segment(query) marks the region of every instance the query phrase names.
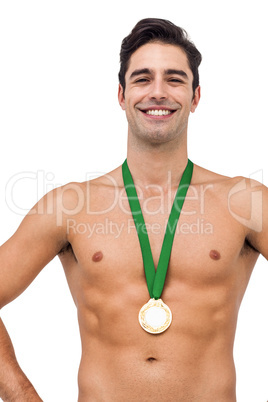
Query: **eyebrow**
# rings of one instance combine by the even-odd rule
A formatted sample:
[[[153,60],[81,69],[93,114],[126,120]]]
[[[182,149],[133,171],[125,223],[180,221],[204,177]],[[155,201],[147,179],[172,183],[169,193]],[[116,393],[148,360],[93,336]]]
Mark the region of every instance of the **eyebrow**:
[[[169,70],[165,70],[165,75],[171,75],[176,74],[174,75],[179,75],[187,79],[189,79],[189,78],[186,72],[182,70],[172,69],[167,69]]]
[[[182,76],[188,80],[189,78],[186,72],[182,70],[172,69],[168,69],[164,71],[165,76],[166,75],[173,75],[173,74]],[[153,73],[152,70],[151,70],[147,68],[141,68],[143,69],[138,69],[134,70],[130,76],[130,79],[143,74],[151,74]]]
[[[144,69],[138,69],[134,70],[130,76],[130,79],[137,76],[144,74],[152,74],[152,71],[151,70],[147,68],[142,68]]]

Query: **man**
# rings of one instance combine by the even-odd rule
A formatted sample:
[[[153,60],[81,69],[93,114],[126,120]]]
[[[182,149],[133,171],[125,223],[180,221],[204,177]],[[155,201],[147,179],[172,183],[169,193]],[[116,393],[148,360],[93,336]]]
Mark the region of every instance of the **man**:
[[[0,307],[4,306],[24,291],[47,263],[59,254],[78,313],[82,345],[82,356],[79,374],[79,401],[181,401],[228,402],[235,401],[235,372],[232,353],[238,310],[255,263],[260,253],[268,257],[268,224],[266,203],[267,189],[260,185],[241,178],[224,177],[192,164],[187,155],[187,129],[189,114],[195,111],[200,99],[198,72],[201,56],[184,31],[167,21],[156,19],[147,19],[139,22],[122,44],[118,100],[128,119],[128,139],[127,162],[107,175],[86,183],[73,183],[48,193],[27,215],[16,233],[0,248]],[[0,394],[4,401],[40,401],[41,399],[18,365],[8,334],[1,322],[1,361]]]

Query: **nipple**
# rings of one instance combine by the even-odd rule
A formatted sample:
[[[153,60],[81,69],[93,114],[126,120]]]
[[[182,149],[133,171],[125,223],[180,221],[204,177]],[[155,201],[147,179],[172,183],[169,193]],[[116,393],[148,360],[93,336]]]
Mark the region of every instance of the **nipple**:
[[[102,260],[103,256],[103,253],[100,251],[99,251],[95,253],[94,254],[92,258],[92,259],[94,262],[98,262]]]
[[[214,260],[219,260],[221,258],[220,253],[216,250],[211,250],[209,254],[210,258]]]

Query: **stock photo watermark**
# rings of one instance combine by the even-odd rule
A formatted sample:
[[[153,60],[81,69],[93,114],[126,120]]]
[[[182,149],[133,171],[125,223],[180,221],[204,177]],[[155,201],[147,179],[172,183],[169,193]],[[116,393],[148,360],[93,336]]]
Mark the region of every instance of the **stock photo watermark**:
[[[125,222],[121,223],[115,222],[108,218],[105,218],[103,222],[86,223],[78,222],[74,219],[70,218],[67,221],[67,233],[77,235],[86,235],[87,238],[91,238],[95,235],[110,235],[117,239],[122,235],[136,233],[136,230],[155,235],[161,235],[163,230],[162,224],[156,223],[141,225],[136,228],[133,220],[129,219]],[[189,223],[185,222],[176,226],[176,234],[213,234],[213,225],[203,219],[197,218],[195,222]],[[169,225],[167,220],[164,225],[165,228]]]
[[[35,172],[20,172],[10,177],[6,185],[5,197],[7,206],[13,213],[24,216],[29,212],[22,204],[19,191],[30,183],[36,196],[36,206],[31,210],[31,214],[55,214],[58,226],[62,225],[63,221],[67,222],[67,232],[73,231],[74,234],[84,234],[90,238],[95,234],[110,234],[117,237],[124,233],[128,233],[132,230],[134,223],[132,219],[124,187],[120,186],[111,175],[105,173],[105,177],[113,191],[113,196],[109,198],[109,202],[105,201],[105,208],[91,209],[91,195],[90,180],[102,176],[101,172],[86,173],[86,181],[88,185],[82,188],[80,183],[72,183],[64,185],[54,183],[55,175],[51,172],[37,171]],[[263,196],[261,186],[263,179],[262,169],[250,174],[249,179],[241,178],[232,185],[227,195],[227,207],[230,214],[236,221],[248,228],[260,232],[262,228],[262,210]],[[214,191],[215,184],[206,184],[195,186],[190,186],[186,199],[192,202],[193,208],[182,210],[181,214],[195,219],[189,219],[189,223],[185,222],[178,224],[177,231],[183,234],[213,234],[213,225],[205,219],[205,213],[209,213],[207,206],[207,194]],[[138,186],[136,188],[139,199],[142,200],[142,210],[147,215],[154,216],[164,215],[170,210],[173,203],[174,191],[171,186],[171,174],[168,174],[165,192],[161,186],[153,185],[146,186],[146,191],[150,190],[153,195],[145,195],[143,189]],[[250,204],[250,213],[245,216],[233,206],[233,200],[249,190]],[[127,216],[126,222],[120,224],[113,219],[107,218],[116,210]],[[147,231],[156,234],[161,232],[161,225],[156,222],[146,226]],[[91,216],[98,216],[93,219],[94,223],[82,222],[76,218],[82,213]],[[66,193],[72,191],[73,202],[71,206],[65,206],[64,201]],[[46,193],[46,202],[41,201]],[[104,221],[101,217],[106,217]]]

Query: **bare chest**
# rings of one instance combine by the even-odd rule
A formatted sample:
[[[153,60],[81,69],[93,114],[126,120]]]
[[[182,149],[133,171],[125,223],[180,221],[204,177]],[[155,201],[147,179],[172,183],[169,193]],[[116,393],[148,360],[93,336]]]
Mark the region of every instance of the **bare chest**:
[[[243,228],[228,215],[228,211],[215,203],[211,203],[202,211],[198,210],[196,204],[187,202],[181,215],[176,230],[163,291],[161,298],[170,307],[173,317],[172,325],[168,331],[169,343],[177,348],[177,358],[183,351],[177,346],[178,338],[189,354],[195,344],[199,351],[215,334],[222,334],[226,331],[233,336],[238,309],[257,257],[250,252],[243,254],[244,234]],[[113,208],[111,211],[94,215],[84,214],[70,220],[68,230],[70,242],[76,259],[70,254],[63,257],[62,261],[70,288],[79,312],[79,320],[83,339],[98,338],[116,346],[127,347],[131,344],[135,355],[139,352],[142,360],[146,356],[163,356],[164,338],[154,339],[149,343],[138,322],[138,311],[150,298],[147,286],[141,249],[134,222],[129,211],[124,212],[119,208]],[[155,267],[157,267],[169,214],[144,214]]]
[[[179,284],[198,287],[226,285],[240,276],[246,282],[245,272],[240,270],[246,265],[251,266],[251,258],[241,257],[244,241],[244,235],[243,228],[237,223],[223,206],[208,200],[206,207],[198,202],[189,200],[185,204],[175,231],[174,240],[170,257],[166,281],[165,290],[170,288],[171,293],[176,293],[176,289]],[[69,220],[67,228],[72,246],[78,263],[74,269],[90,286],[100,286],[107,289],[108,282],[116,292],[126,284],[132,284],[133,288],[139,284],[144,293],[146,289],[143,260],[139,240],[134,222],[128,207],[121,204],[114,207],[109,211],[93,215],[85,214]],[[158,211],[156,203],[144,213],[144,217],[149,238],[155,269],[157,268],[169,215],[166,210]]]

